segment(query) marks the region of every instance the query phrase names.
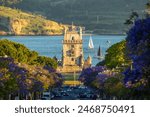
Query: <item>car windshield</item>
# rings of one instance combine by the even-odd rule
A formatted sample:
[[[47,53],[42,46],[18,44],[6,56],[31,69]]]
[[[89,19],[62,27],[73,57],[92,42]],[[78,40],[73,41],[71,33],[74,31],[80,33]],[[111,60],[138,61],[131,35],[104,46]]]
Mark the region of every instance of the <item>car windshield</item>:
[[[49,95],[42,95],[45,97],[49,97]]]

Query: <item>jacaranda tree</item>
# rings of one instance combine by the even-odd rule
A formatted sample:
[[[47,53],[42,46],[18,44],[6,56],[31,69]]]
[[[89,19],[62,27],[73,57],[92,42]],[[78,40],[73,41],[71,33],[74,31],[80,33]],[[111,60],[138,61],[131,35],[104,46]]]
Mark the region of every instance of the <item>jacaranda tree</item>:
[[[126,87],[133,88],[139,91],[139,90],[143,91],[145,95],[148,95],[150,87],[150,18],[145,18],[147,19],[139,19],[136,21],[135,22],[132,28],[129,30],[127,38],[127,43],[128,55],[132,61],[133,63],[131,67],[126,70],[124,74],[125,74],[124,82],[126,86]]]
[[[105,80],[110,76],[108,75],[103,73],[106,69],[106,67],[102,66],[96,66],[98,67],[93,67],[87,68],[83,70],[79,77],[79,80],[85,84],[87,86],[89,86],[95,88],[100,88],[103,84]]]

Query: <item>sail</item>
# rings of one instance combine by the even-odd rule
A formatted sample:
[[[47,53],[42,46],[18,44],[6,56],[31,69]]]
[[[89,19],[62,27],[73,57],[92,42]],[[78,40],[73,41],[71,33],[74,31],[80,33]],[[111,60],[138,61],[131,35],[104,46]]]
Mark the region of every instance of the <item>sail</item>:
[[[102,57],[102,53],[100,45],[98,51],[97,55],[98,57]]]
[[[99,47],[96,58],[97,58],[102,60],[104,57],[102,53],[101,47],[99,45]]]
[[[108,47],[109,46],[110,46],[111,43],[108,39],[106,43]]]
[[[89,48],[92,49],[94,48],[93,41],[92,42],[92,37],[90,35],[89,44]]]

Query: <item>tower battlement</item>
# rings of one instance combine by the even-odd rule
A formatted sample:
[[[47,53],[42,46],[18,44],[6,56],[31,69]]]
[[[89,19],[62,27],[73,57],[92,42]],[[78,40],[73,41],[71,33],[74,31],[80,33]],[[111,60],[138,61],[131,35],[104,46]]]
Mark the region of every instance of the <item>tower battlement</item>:
[[[63,40],[62,43],[65,44],[82,44],[83,43],[82,40]]]

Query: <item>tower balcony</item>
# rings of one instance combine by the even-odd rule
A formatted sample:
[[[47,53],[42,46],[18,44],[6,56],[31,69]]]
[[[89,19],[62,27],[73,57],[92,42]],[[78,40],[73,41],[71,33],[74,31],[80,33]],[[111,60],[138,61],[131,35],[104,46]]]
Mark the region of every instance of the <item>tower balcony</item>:
[[[82,44],[84,42],[81,40],[62,40],[62,43],[65,44]]]

